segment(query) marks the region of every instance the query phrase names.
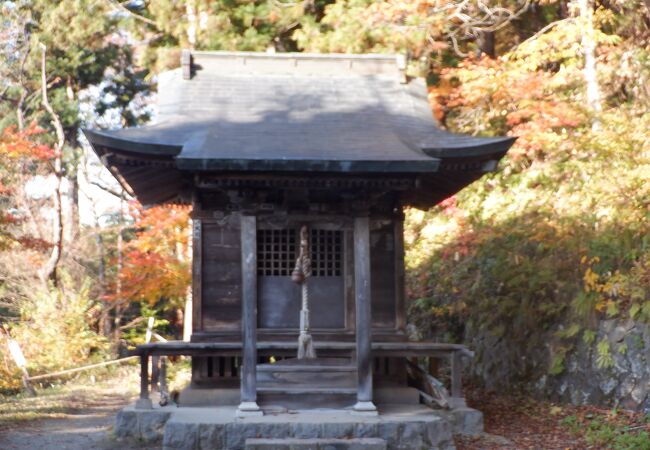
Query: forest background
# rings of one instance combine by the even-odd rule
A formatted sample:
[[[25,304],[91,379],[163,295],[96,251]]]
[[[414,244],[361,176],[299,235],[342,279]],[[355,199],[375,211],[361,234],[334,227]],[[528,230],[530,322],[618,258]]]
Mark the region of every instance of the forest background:
[[[183,320],[190,279],[189,212],[186,207],[142,208],[105,173],[80,133],[80,127],[127,127],[150,121],[157,73],[179,66],[181,49],[407,54],[410,74],[427,79],[432,112],[444,128],[474,135],[514,135],[519,139],[497,170],[429,211],[408,210],[406,230],[410,332],[414,335],[467,343],[478,351],[472,374],[482,384],[514,390],[539,391],[567,374],[569,363],[587,345],[592,370],[617,376],[618,356],[632,351],[627,341],[613,341],[601,331],[604,323],[644,328],[650,320],[650,0],[322,0],[214,1],[26,0],[1,2],[0,29],[0,271],[0,390],[7,393],[21,389],[21,373],[9,355],[9,338],[20,343],[32,375],[115,357],[127,347],[143,340],[148,317],[156,317],[156,332],[169,338],[183,338]],[[638,344],[644,362],[650,361],[650,328]],[[601,402],[619,401],[616,395],[567,400]],[[647,386],[635,408],[649,402]]]

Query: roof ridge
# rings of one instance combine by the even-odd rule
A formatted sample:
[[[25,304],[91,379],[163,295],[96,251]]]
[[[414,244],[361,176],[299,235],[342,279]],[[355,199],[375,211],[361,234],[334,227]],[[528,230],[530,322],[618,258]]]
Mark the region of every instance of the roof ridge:
[[[275,73],[308,74],[318,74],[327,75],[345,73],[365,75],[393,74],[400,79],[406,79],[406,56],[397,54],[353,54],[331,53],[269,52],[209,51],[196,51],[187,49],[182,51],[181,62],[183,78],[190,80],[197,71],[204,70],[208,73],[219,73],[248,72],[258,74]]]
[[[361,54],[343,53],[325,53],[303,52],[263,52],[241,51],[208,51],[182,50],[188,52],[192,55],[208,57],[254,57],[270,59],[285,59],[289,58],[306,59],[339,59],[370,60],[392,60],[394,61],[404,56],[399,54],[365,53]]]

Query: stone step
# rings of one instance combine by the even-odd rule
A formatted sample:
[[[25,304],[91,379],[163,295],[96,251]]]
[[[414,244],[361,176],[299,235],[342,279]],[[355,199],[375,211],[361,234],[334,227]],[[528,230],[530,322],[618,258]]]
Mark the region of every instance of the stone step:
[[[385,440],[377,438],[335,439],[320,438],[308,439],[297,439],[293,438],[283,439],[266,439],[250,438],[245,440],[245,450],[387,450],[387,445]]]
[[[356,388],[356,367],[343,358],[329,358],[299,359],[293,358],[269,364],[258,364],[257,369],[257,375],[258,389],[268,387],[302,387],[311,391],[314,388]]]
[[[270,389],[260,392],[258,389],[258,404],[263,408],[275,409],[276,408],[292,410],[306,410],[337,409],[339,410],[351,407],[356,403],[356,389],[309,389],[298,388],[287,391],[287,389]]]

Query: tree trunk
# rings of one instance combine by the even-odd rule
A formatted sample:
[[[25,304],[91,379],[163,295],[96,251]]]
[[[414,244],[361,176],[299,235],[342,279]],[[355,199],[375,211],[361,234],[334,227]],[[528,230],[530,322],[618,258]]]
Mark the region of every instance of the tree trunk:
[[[54,239],[52,251],[50,257],[43,267],[40,269],[39,274],[44,283],[50,279],[56,287],[58,284],[58,277],[57,270],[63,254],[64,238],[64,234],[62,196],[63,172],[62,161],[62,154],[65,141],[65,137],[63,127],[59,117],[55,112],[49,102],[47,92],[46,57],[46,46],[41,43],[42,56],[41,57],[41,84],[42,104],[51,117],[52,123],[56,131],[57,141],[55,145],[55,158],[53,164],[53,172],[56,178],[56,186],[54,196],[54,206],[55,214],[53,226],[54,232]]]
[[[73,240],[77,239],[80,233],[79,199],[79,194],[80,190],[79,185],[79,163],[74,163],[72,176],[69,178],[70,184],[70,228],[69,237]]]
[[[595,32],[593,20],[593,5],[592,0],[575,0],[574,6],[577,11],[578,24],[581,28],[581,44],[584,55],[584,64],[583,75],[586,83],[587,99],[587,104],[590,110],[596,115],[602,111],[601,98],[601,93],[597,77],[596,56],[596,47]],[[599,117],[594,117],[592,124],[592,129],[597,131],[600,127]]]
[[[479,38],[478,42],[479,48],[481,53],[486,55],[492,59],[496,58],[495,39],[495,32],[491,31],[482,31]]]

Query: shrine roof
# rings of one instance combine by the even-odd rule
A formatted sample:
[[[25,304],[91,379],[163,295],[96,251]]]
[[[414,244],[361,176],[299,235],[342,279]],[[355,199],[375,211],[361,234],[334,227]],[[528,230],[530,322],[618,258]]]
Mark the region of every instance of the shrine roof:
[[[190,78],[184,80],[182,68],[161,75],[158,90],[158,123],[137,128],[103,131],[85,131],[91,143],[137,153],[175,156],[179,168],[191,170],[290,170],[424,172],[435,170],[441,157],[503,152],[509,147],[512,138],[477,138],[448,133],[437,127],[428,104],[426,87],[420,78],[403,83],[395,56],[373,55],[335,55],[193,52]]]
[[[158,113],[154,124],[120,130],[83,130],[99,155],[116,153],[126,156],[173,162],[175,169],[184,172],[217,171],[260,171],[350,173],[436,173],[444,160],[479,159],[496,163],[514,142],[512,137],[483,138],[455,134],[442,130],[433,118],[425,84],[422,79],[407,79],[404,73],[405,62],[395,55],[347,55],[291,53],[205,52],[184,52],[181,68],[160,74],[158,82]]]

